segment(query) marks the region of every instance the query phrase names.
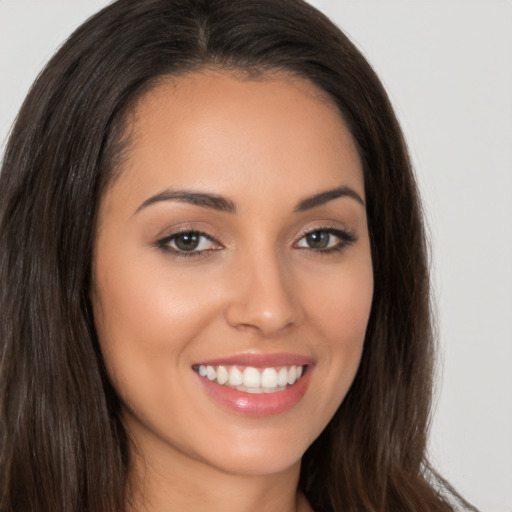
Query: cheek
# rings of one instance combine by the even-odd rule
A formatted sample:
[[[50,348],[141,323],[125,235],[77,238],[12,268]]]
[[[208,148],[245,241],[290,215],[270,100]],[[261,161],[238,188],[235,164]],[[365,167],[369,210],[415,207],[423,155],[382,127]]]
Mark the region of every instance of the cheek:
[[[359,367],[373,296],[373,274],[370,260],[362,259],[360,263],[340,268],[339,272],[332,272],[329,277],[322,279],[317,278],[313,293],[309,297],[309,312],[321,355],[317,375],[324,391],[318,404],[324,426],[328,422],[343,400],[351,385]]]
[[[216,314],[215,298],[206,290],[200,291],[198,283],[191,282],[190,277],[179,272],[169,273],[164,265],[155,265],[154,261],[144,262],[144,258],[129,258],[126,252],[123,257],[102,260],[96,271],[96,291],[93,295],[94,316],[100,344],[109,373],[114,381],[131,372],[135,375],[146,373],[151,376],[153,366],[160,367],[164,362],[179,365],[181,355],[191,341],[195,339]]]
[[[139,332],[159,332],[168,338],[171,326],[190,325],[189,318],[197,318],[198,311],[206,312],[211,301],[210,295],[204,291],[204,274],[200,273],[195,283],[190,274],[176,270],[171,271],[172,266],[161,262],[165,258],[153,258],[153,254],[147,255],[142,252],[131,257],[125,254],[103,262],[97,273],[98,289],[102,291],[97,300],[103,308],[106,317],[112,318],[120,327],[124,327],[132,334]],[[201,280],[203,285],[201,290]]]
[[[126,257],[113,259],[115,265],[104,259],[96,272],[97,290],[93,301],[95,319],[99,342],[109,377],[124,405],[126,411],[143,424],[164,432],[171,431],[171,426],[175,420],[175,410],[187,410],[187,393],[177,392],[190,381],[190,352],[218,310],[214,296],[206,291],[198,291],[199,282],[191,282],[190,276],[182,272],[170,272],[166,265],[155,265],[154,260],[147,262],[142,257],[138,263]]]
[[[324,332],[326,342],[334,349],[344,347],[349,349],[351,345],[360,345],[364,339],[373,296],[373,272],[370,257],[364,252],[364,258],[353,258],[357,260],[328,273],[324,275],[317,273],[314,280],[310,280],[308,288],[310,293],[303,292],[303,296],[307,298],[308,305],[306,309],[314,320],[315,326]]]

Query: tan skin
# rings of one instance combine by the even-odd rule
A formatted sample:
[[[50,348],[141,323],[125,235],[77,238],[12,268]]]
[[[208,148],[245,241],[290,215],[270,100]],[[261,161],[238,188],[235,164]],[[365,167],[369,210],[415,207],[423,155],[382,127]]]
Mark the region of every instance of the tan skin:
[[[100,343],[111,381],[121,397],[125,424],[134,444],[133,509],[148,512],[200,511],[219,512],[304,512],[312,509],[297,489],[302,455],[330,420],[350,387],[359,363],[374,289],[361,163],[354,142],[335,106],[310,82],[281,74],[252,80],[212,70],[163,81],[138,102],[129,125],[130,145],[120,173],[102,198],[95,251],[93,305]],[[225,407],[206,393],[196,368],[197,362],[243,354],[268,354],[289,353],[309,358],[309,384],[302,399],[283,412],[261,416],[244,414]],[[233,208],[223,209],[168,196],[177,190],[223,197]],[[303,199],[342,187],[348,192],[305,205]],[[188,243],[190,233],[196,233],[196,245]]]

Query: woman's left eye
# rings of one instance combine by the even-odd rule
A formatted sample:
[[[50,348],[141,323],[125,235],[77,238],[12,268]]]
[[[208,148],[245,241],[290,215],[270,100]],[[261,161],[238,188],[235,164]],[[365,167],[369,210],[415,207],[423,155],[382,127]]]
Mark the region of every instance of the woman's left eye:
[[[198,254],[207,251],[219,249],[219,245],[215,242],[207,235],[203,233],[195,231],[186,231],[184,232],[175,233],[157,242],[158,247],[171,252],[178,253],[185,256]]]
[[[348,232],[340,229],[318,229],[320,230],[311,231],[307,233],[296,243],[296,247],[313,250],[326,252],[343,249],[347,245],[356,241],[355,236]]]

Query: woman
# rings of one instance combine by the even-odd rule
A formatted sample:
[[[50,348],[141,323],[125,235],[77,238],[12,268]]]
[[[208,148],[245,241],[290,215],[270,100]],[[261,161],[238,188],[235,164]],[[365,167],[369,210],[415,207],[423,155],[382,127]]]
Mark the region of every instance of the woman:
[[[298,0],[235,1],[119,0],[96,15],[74,33],[42,73],[23,106],[9,142],[0,179],[0,248],[2,371],[1,509],[6,511],[191,510],[374,510],[453,510],[452,498],[468,507],[430,467],[425,453],[430,402],[433,347],[429,316],[428,279],[420,206],[403,138],[385,92],[367,62],[339,30],[313,8]]]

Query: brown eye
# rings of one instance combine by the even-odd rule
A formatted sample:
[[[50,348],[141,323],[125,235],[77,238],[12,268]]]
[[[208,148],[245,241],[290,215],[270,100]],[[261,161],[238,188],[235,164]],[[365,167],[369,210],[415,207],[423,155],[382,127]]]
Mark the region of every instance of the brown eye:
[[[183,231],[172,234],[157,242],[156,245],[163,250],[180,255],[199,255],[206,252],[216,250],[222,247],[204,233],[196,231]]]
[[[305,237],[306,242],[309,247],[313,249],[324,249],[328,247],[332,236],[331,234],[325,231],[315,231],[317,232],[308,233]]]
[[[183,233],[175,236],[173,239],[174,244],[177,249],[184,251],[192,251],[197,249],[201,241],[202,235],[196,232],[192,232],[188,233]]]
[[[303,235],[301,239],[297,242],[296,247],[300,248],[313,250],[321,252],[326,252],[339,250],[356,241],[356,237],[352,234],[346,231],[339,229],[317,229],[319,230],[311,231]]]

